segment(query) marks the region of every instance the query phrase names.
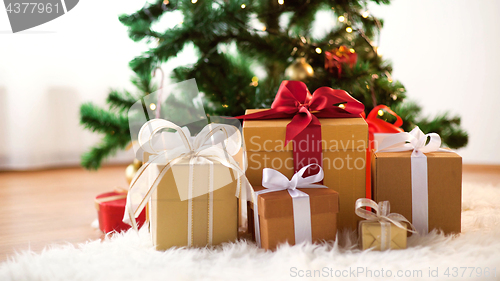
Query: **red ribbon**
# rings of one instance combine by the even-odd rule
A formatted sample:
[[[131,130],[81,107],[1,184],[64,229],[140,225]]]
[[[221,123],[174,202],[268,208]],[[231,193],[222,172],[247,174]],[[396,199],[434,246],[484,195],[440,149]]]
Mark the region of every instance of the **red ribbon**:
[[[271,109],[241,116],[237,116],[236,118],[247,120],[292,118],[292,120],[287,126],[286,131],[285,146],[294,139],[294,167],[296,171],[309,164],[315,163],[322,166],[321,131],[321,124],[318,118],[351,118],[360,117],[364,109],[364,105],[349,95],[346,91],[333,89],[328,87],[323,87],[319,88],[311,95],[305,84],[299,81],[289,81],[285,80],[281,84],[274,101],[272,104]],[[344,104],[343,108],[339,107],[338,104]],[[309,174],[313,173],[310,169]]]
[[[404,131],[400,128],[403,124],[402,118],[393,111],[388,107],[384,105],[378,105],[371,111],[365,119],[368,125],[369,133],[369,140],[371,141],[370,146],[371,148],[375,133],[399,133]],[[384,110],[395,117],[396,117],[396,122],[393,124],[387,122],[379,118],[378,117],[378,110]],[[364,111],[362,116],[365,117]]]

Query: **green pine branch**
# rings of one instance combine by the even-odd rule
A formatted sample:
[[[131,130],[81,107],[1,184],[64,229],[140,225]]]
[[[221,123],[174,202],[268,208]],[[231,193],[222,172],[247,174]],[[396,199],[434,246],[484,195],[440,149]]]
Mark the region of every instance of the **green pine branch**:
[[[128,132],[128,121],[126,116],[116,113],[112,111],[107,111],[91,103],[86,103],[81,106],[80,111],[80,123],[87,129],[92,131],[111,135],[116,134],[122,134]]]
[[[121,93],[115,90],[112,90],[108,95],[107,99],[106,100],[110,107],[110,109],[115,109],[119,111],[120,112],[125,112],[138,100],[129,93],[131,92],[125,91]]]
[[[111,134],[103,136],[101,142],[94,146],[89,151],[84,153],[81,157],[81,165],[85,168],[89,170],[96,170],[100,168],[102,163],[105,159],[115,155],[117,151],[123,149],[127,146],[130,141],[130,136],[127,138],[125,134],[122,135],[118,134]]]
[[[84,103],[80,109],[80,122],[86,129],[103,134],[104,135],[100,143],[91,148],[88,152],[84,153],[81,158],[81,165],[87,169],[93,169],[95,170],[99,168],[103,160],[115,154],[118,149],[124,149],[130,141],[130,134],[127,117],[116,111],[107,111],[94,105],[91,103]],[[111,94],[110,96],[115,96]]]
[[[132,77],[131,81],[133,85],[137,88],[137,90],[141,93],[137,99],[144,96],[154,92],[157,90],[157,86],[152,82],[152,75],[153,77],[152,71],[148,72],[144,72],[136,73],[136,75]]]
[[[120,22],[129,28],[128,30],[129,36],[133,41],[137,42],[147,38],[150,40],[154,38],[159,38],[161,35],[161,33],[153,31],[150,26],[155,22],[162,16],[164,12],[168,11],[172,11],[176,9],[175,0],[169,1],[168,5],[164,4],[164,0],[159,0],[155,3],[151,4],[147,4],[141,9],[135,13],[128,15],[121,15],[119,18]]]
[[[442,113],[433,118],[426,117],[421,115],[422,107],[413,102],[404,102],[392,108],[403,120],[403,129],[406,131],[410,131],[417,125],[425,133],[436,133],[440,135],[443,143],[449,147],[454,149],[466,146],[468,142],[468,134],[462,129],[460,127],[461,120],[459,116],[450,116],[449,112]]]

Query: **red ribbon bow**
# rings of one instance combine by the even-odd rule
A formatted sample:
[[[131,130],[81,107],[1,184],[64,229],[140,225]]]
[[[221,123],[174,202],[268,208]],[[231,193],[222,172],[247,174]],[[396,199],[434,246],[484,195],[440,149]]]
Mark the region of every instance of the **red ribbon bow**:
[[[393,111],[388,107],[384,105],[378,105],[372,109],[372,110],[365,119],[368,125],[369,131],[369,136],[371,141],[374,141],[374,133],[399,133],[404,131],[400,128],[403,124],[402,118]],[[379,118],[378,117],[378,112],[382,109],[397,118],[394,124],[389,123]],[[362,116],[365,117],[364,111]]]
[[[309,126],[322,126],[317,118],[344,118],[361,117],[360,115],[364,109],[364,105],[349,95],[346,91],[323,87],[319,88],[311,95],[305,84],[299,81],[289,81],[285,80],[281,84],[274,101],[272,104],[271,109],[241,116],[235,117],[246,120],[259,119],[269,119],[292,118],[292,121],[287,125],[285,146],[289,142],[294,139]],[[343,108],[339,107],[338,104],[343,104]]]

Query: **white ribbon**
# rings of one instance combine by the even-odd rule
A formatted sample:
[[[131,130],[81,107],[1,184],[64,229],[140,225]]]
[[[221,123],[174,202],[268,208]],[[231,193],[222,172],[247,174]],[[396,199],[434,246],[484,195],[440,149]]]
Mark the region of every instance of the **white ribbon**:
[[[408,223],[412,228],[406,230],[414,233],[416,232],[414,227],[405,217],[400,214],[394,213],[390,213],[390,205],[389,201],[384,201],[377,203],[371,199],[365,198],[361,198],[356,200],[355,207],[355,213],[360,217],[370,221],[375,221],[381,223],[381,250],[385,250],[390,248],[391,236],[391,223],[402,229],[407,229],[402,223]],[[373,209],[375,213],[368,211],[363,208],[368,207]]]
[[[179,161],[185,159],[189,160],[189,179],[187,192],[179,190],[181,201],[188,200],[188,216],[192,216],[192,198],[201,194],[193,194],[194,164],[208,164],[210,176],[209,183],[209,208],[213,208],[213,191],[223,186],[214,187],[213,162],[219,162],[236,173],[237,184],[236,197],[240,197],[245,203],[250,190],[250,186],[243,172],[232,156],[236,154],[241,147],[241,135],[238,129],[234,126],[222,124],[207,124],[196,137],[191,137],[188,129],[180,127],[169,121],[162,119],[153,119],[144,124],[140,130],[138,140],[139,144],[144,151],[153,154],[147,162],[137,172],[131,183],[127,198],[126,208],[123,221],[131,225],[137,230],[136,220],[164,175],[169,170]],[[213,210],[209,210],[209,225],[207,241],[211,244],[213,228]],[[192,219],[188,219],[188,247],[192,244],[193,237],[192,228]],[[246,204],[242,204],[242,214],[246,219]],[[155,143],[157,133],[161,137],[162,143]],[[176,132],[161,132],[172,128]]]
[[[411,158],[412,201],[412,221],[415,227],[420,234],[425,234],[429,232],[428,219],[428,179],[427,158],[425,153],[440,151],[447,152],[452,152],[451,150],[441,149],[441,139],[439,135],[435,133],[424,134],[417,125],[410,133],[405,132],[394,134],[383,139],[380,144],[376,152],[387,152],[412,151]]]
[[[261,247],[260,230],[257,197],[261,194],[285,190],[287,190],[292,198],[295,238],[295,243],[297,244],[306,241],[312,242],[311,217],[309,195],[297,189],[298,188],[327,188],[326,186],[318,184],[313,184],[322,181],[324,176],[323,169],[317,164],[311,164],[302,168],[296,173],[293,176],[291,180],[278,171],[266,167],[263,171],[263,175],[262,186],[266,188],[266,189],[254,192],[254,224],[256,241],[259,247]],[[302,177],[306,170],[310,167],[315,165],[319,167],[319,171],[317,174],[306,177],[307,178]]]

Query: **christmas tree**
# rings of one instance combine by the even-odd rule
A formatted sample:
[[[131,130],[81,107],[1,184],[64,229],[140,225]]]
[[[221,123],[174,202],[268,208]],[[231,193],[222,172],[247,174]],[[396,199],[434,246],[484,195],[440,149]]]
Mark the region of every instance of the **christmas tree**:
[[[152,76],[155,69],[177,55],[187,46],[194,46],[198,54],[197,63],[174,68],[171,75],[175,82],[195,78],[200,91],[204,94],[204,106],[208,115],[234,116],[243,114],[247,108],[269,108],[282,80],[300,80],[306,83],[311,92],[322,86],[345,90],[365,105],[367,115],[376,105],[383,104],[389,106],[403,119],[403,130],[410,131],[416,124],[425,132],[435,132],[441,135],[444,144],[452,148],[464,147],[469,137],[460,127],[460,117],[442,113],[433,118],[422,116],[420,105],[405,100],[405,87],[391,77],[392,66],[378,54],[376,40],[384,22],[369,13],[367,1],[349,0],[223,0],[217,1],[195,0],[161,0],[146,5],[134,14],[120,16],[120,21],[129,28],[129,37],[135,41],[146,41],[153,47],[130,62],[130,66],[136,75],[132,81],[137,88],[135,93],[124,91],[112,91],[107,98],[109,108],[105,110],[90,103],[81,106],[81,123],[89,129],[104,134],[102,141],[82,156],[82,165],[89,169],[97,169],[105,158],[126,147],[130,141],[127,117],[127,110],[138,99],[155,91],[157,86],[152,84]],[[330,15],[335,21],[322,36],[312,36],[313,24],[319,13]],[[182,22],[171,28],[160,30],[154,27],[157,22],[167,20],[174,13],[181,13],[184,17]],[[392,115],[380,112],[381,118],[393,123]],[[371,0],[376,4],[389,4],[391,0]]]

